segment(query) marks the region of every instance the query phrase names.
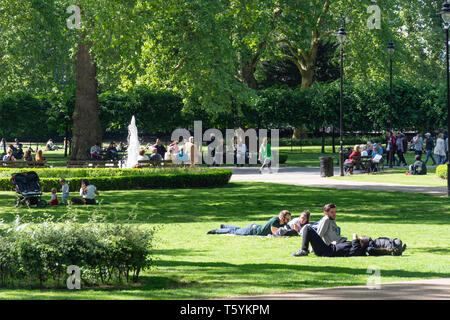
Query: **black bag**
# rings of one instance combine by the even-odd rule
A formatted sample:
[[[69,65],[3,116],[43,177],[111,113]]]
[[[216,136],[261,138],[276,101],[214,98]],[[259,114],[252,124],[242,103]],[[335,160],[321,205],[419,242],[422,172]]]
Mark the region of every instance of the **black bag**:
[[[366,250],[367,255],[373,256],[392,255],[402,255],[402,244],[403,246],[401,239],[395,238],[381,237],[370,241],[368,246]]]

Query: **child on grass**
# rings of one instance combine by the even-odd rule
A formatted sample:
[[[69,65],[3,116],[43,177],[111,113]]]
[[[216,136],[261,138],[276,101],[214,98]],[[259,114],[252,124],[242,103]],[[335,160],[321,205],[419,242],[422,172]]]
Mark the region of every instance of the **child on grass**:
[[[50,203],[50,206],[55,206],[59,204],[57,196],[57,192],[56,188],[53,188],[51,189],[52,195]]]
[[[69,193],[69,185],[64,178],[61,178],[60,181],[60,183],[62,187],[62,204],[64,205],[68,205]]]

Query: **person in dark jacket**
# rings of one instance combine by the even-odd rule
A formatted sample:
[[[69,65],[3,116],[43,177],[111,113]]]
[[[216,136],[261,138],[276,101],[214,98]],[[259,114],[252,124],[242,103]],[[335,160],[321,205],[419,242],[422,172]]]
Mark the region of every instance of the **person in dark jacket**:
[[[160,155],[163,160],[165,155],[165,154],[167,151],[167,150],[161,142],[159,138],[156,140],[156,144],[152,146],[152,147],[156,149],[158,154]]]
[[[310,253],[308,251],[310,242],[316,256],[337,257],[360,256],[365,255],[365,249],[366,249],[371,238],[365,237],[358,238],[356,234],[353,235],[353,240],[339,243],[333,242],[331,244],[327,245],[317,233],[310,225],[306,225],[302,231],[302,248],[297,252],[292,255],[296,257],[302,256],[306,256]]]
[[[426,133],[425,135],[426,139],[425,141],[426,145],[425,150],[426,148],[427,154],[426,159],[424,163],[426,165],[430,157],[433,162],[433,165],[436,165],[436,162],[433,156],[434,147],[435,147],[433,138],[432,138],[430,133]]]

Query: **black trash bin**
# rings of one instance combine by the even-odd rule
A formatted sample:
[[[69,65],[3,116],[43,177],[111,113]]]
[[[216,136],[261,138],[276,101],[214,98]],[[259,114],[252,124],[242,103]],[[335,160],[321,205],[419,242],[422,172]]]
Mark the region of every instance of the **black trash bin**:
[[[334,158],[332,157],[320,157],[320,173],[321,177],[330,177],[334,176],[334,164],[333,166]]]

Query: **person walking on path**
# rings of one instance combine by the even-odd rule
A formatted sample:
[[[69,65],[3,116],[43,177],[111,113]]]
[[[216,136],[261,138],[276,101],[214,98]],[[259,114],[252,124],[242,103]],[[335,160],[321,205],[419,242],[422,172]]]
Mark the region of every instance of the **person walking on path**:
[[[431,139],[431,135],[430,133],[426,133],[425,135],[426,139],[426,145],[425,150],[426,148],[427,154],[425,162],[425,166],[430,158],[431,158],[433,162],[433,165],[436,165],[436,161],[433,156],[433,151],[435,151],[434,141],[432,137]],[[435,154],[437,153],[435,152],[434,152]]]
[[[262,164],[261,169],[260,167],[259,172],[261,175],[263,168],[268,167],[269,171],[269,173],[272,173],[271,166],[272,161],[273,159],[272,157],[271,146],[270,142],[267,137],[265,137],[260,147],[259,159]]]
[[[396,137],[395,136],[393,132],[388,131],[387,134],[387,142],[386,147],[388,162],[388,164],[391,168],[396,162],[396,160],[395,155],[397,151]],[[391,156],[392,154],[392,158],[391,160]],[[392,147],[392,151],[391,149]]]
[[[434,154],[436,154],[437,158],[438,165],[444,164],[445,162],[446,153],[445,142],[443,133],[440,133],[438,136],[436,143],[436,147],[434,149]]]
[[[406,159],[405,161],[404,153],[406,152],[405,143],[405,139],[403,134],[399,132],[397,135],[396,144],[397,148],[398,162],[398,166],[400,166],[400,162],[402,166],[407,166]]]
[[[414,139],[414,146],[415,154],[418,155],[422,155],[423,149],[423,142],[422,133],[419,131],[417,135]]]

